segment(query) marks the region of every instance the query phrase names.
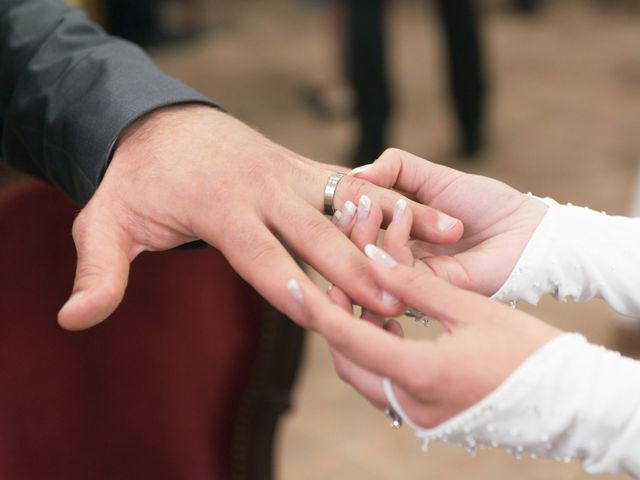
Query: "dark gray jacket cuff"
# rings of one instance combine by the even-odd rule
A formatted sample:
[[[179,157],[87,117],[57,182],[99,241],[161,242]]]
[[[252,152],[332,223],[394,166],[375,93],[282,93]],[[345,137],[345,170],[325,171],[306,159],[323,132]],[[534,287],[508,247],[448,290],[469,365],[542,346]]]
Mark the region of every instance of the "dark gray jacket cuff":
[[[217,106],[212,101],[175,79],[159,71],[145,53],[135,45],[108,35],[87,19],[81,11],[67,7],[62,0],[0,0],[0,112],[5,111],[2,142],[4,158],[12,165],[23,171],[39,177],[58,187],[81,204],[86,203],[95,191],[105,171],[115,141],[125,127],[148,112],[167,105],[193,102]]]

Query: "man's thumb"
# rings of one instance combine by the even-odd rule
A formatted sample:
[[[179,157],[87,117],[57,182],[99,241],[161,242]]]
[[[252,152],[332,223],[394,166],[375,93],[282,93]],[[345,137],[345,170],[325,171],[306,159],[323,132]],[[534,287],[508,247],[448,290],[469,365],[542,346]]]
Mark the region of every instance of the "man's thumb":
[[[116,308],[122,300],[128,280],[131,250],[131,242],[126,233],[109,215],[100,215],[86,208],[77,218],[73,226],[73,236],[77,252],[77,265],[72,295],[58,313],[58,322],[64,328],[70,330],[82,330],[93,326],[107,318]]]

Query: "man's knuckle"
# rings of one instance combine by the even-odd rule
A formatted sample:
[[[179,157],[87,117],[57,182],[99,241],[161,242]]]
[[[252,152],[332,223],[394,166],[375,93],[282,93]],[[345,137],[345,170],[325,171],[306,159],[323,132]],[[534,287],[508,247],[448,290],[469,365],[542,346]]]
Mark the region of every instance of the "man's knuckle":
[[[96,264],[87,262],[82,263],[78,264],[76,271],[77,276],[86,279],[101,277],[105,270],[100,266]]]
[[[349,263],[350,267],[348,271],[348,277],[345,285],[350,290],[346,292],[348,293],[352,292],[363,297],[371,296],[373,294],[372,287],[373,282],[369,273],[369,269],[368,264],[360,252],[356,251],[349,254]]]
[[[249,260],[258,264],[265,262],[272,257],[278,253],[280,249],[277,245],[272,242],[265,240],[259,240],[257,239],[249,243],[250,247],[248,251]]]
[[[221,222],[221,229],[222,235],[219,247],[223,252],[241,252],[247,262],[252,262],[261,261],[267,258],[276,251],[278,246],[275,241],[272,241],[263,229],[259,228],[255,221],[235,215],[227,215]]]
[[[306,232],[305,235],[317,245],[325,245],[341,235],[324,217],[316,216],[315,215],[311,218],[308,218],[302,225],[302,229]]]
[[[338,191],[342,204],[349,200],[357,204],[359,198],[370,191],[370,185],[369,183],[357,178],[349,176],[343,177],[338,186],[339,190]]]
[[[397,148],[393,147],[387,147],[380,156],[380,160],[384,160],[393,159],[400,157],[402,155],[403,151]]]

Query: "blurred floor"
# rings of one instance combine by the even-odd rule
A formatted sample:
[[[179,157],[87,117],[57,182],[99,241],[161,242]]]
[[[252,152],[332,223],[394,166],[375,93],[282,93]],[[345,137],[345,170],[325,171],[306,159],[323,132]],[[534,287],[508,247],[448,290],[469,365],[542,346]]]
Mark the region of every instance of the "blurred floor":
[[[568,0],[549,3],[541,16],[521,18],[498,8],[492,0],[486,19],[492,77],[492,115],[487,155],[474,165],[453,158],[452,121],[440,75],[439,48],[436,29],[422,2],[396,2],[392,18],[395,87],[399,102],[392,135],[396,146],[455,167],[499,178],[521,190],[618,214],[627,213],[640,155],[640,16],[621,9],[594,8],[607,2]],[[329,63],[321,20],[292,0],[264,0],[260,2],[231,2],[210,8],[211,20],[217,27],[198,44],[159,51],[155,55],[161,66],[224,104],[230,112],[289,147],[317,160],[341,163],[348,155],[352,130],[349,120],[329,123],[316,118],[299,99],[300,86],[323,79],[323,70]],[[420,454],[417,442],[406,428],[393,432],[382,414],[374,410],[335,377],[324,342],[311,335],[295,399],[295,409],[284,422],[279,441],[277,478],[281,480],[426,478],[467,479],[567,479],[590,478],[575,464],[561,465],[551,461],[517,460],[500,451],[483,451],[473,458],[464,451],[444,446],[432,446],[428,454]],[[594,341],[637,355],[640,350],[640,335],[630,336],[616,328],[613,315],[599,300],[588,305],[560,304],[546,299],[534,314],[566,329],[581,331]]]

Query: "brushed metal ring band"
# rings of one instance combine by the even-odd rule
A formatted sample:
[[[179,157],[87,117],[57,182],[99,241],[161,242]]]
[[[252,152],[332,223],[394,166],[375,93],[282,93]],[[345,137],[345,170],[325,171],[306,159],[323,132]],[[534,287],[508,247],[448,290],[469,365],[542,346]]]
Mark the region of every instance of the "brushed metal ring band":
[[[334,203],[334,199],[337,187],[340,181],[345,174],[335,172],[329,176],[324,192],[324,213],[332,217],[335,212]]]

